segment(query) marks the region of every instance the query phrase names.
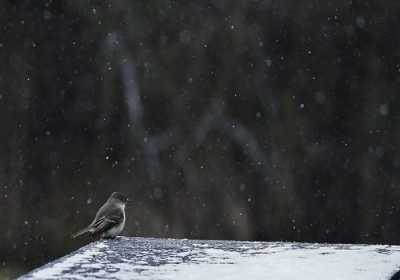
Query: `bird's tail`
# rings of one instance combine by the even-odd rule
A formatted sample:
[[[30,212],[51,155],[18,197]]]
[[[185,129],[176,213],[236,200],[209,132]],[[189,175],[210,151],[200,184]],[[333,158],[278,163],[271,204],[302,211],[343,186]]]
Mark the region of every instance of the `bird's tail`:
[[[85,228],[77,232],[71,236],[73,239],[88,232],[89,232],[89,228],[87,228],[89,227]]]

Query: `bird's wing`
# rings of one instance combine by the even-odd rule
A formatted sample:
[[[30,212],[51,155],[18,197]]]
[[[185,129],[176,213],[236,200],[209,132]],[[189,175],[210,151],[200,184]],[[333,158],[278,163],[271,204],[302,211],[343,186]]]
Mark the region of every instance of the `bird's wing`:
[[[96,220],[94,222],[91,227],[90,232],[93,234],[102,233],[104,232],[123,221],[123,214],[121,210],[119,209],[114,209],[110,211],[105,215],[100,217]]]

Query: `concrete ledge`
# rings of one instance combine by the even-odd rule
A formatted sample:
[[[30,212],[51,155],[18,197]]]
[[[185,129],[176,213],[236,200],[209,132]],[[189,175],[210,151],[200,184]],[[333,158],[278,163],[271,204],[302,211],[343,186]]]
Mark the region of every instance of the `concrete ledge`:
[[[113,240],[103,240],[92,243],[66,256],[37,269],[18,279],[178,279],[227,279],[231,280],[256,279],[271,279],[275,280],[284,279],[333,279],[370,280],[388,279],[400,266],[400,246],[376,245],[313,244],[309,243],[263,242],[218,241],[208,240],[189,240],[120,237]]]

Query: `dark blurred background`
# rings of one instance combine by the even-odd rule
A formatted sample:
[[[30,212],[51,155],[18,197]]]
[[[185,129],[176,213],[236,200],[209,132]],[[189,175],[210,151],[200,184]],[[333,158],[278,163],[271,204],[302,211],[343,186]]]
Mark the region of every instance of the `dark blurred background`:
[[[71,240],[70,235],[87,224],[112,191],[121,191],[132,197],[135,203],[129,206],[125,235],[209,239],[272,240],[400,244],[400,150],[400,2],[396,0],[380,1],[289,1],[285,0],[209,1],[129,0],[107,1],[12,1],[0,0],[0,278],[13,277],[86,244],[88,239]]]

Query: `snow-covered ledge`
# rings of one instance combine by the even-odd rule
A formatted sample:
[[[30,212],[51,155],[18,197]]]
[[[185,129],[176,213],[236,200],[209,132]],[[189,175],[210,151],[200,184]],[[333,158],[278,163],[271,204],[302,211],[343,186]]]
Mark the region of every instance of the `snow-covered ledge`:
[[[400,266],[400,246],[376,245],[313,244],[309,243],[265,242],[257,242],[190,240],[120,237],[113,240],[103,240],[92,243],[70,254],[33,271],[18,279],[172,279],[176,280],[199,279],[227,279],[231,280],[256,279],[272,279],[276,280],[285,279],[333,279],[370,280],[388,279]]]

